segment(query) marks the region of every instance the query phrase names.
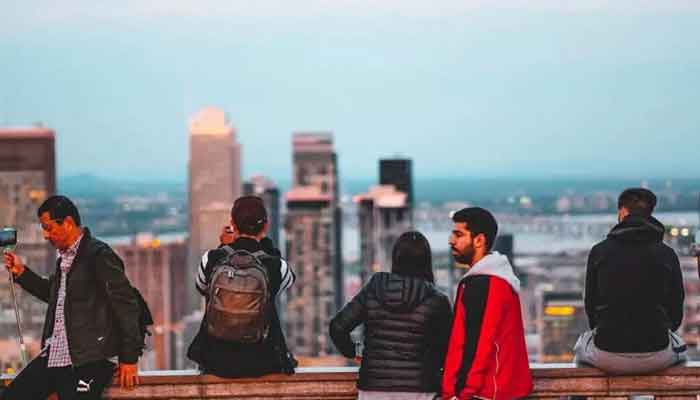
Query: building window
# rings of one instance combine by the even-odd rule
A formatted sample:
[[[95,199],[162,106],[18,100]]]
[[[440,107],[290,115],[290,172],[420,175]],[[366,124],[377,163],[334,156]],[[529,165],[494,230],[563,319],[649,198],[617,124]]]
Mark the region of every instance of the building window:
[[[317,250],[319,246],[319,231],[320,227],[318,222],[313,222],[312,225],[312,241],[311,246],[312,244],[312,250]]]
[[[308,173],[305,167],[304,167],[299,166],[297,170],[297,180],[300,186],[301,185],[306,185],[307,183],[307,177]]]
[[[319,317],[317,316],[315,316],[313,320],[313,328],[314,334],[317,334],[321,332],[321,322]]]
[[[300,262],[296,264],[295,269],[296,276],[298,281],[301,282],[303,281],[304,273],[304,264]]]
[[[158,250],[155,250],[153,254],[154,264],[159,265],[161,265],[163,260],[162,251]]]
[[[148,263],[148,259],[147,254],[145,251],[140,251],[138,254],[138,266],[144,268],[142,267],[146,267]]]

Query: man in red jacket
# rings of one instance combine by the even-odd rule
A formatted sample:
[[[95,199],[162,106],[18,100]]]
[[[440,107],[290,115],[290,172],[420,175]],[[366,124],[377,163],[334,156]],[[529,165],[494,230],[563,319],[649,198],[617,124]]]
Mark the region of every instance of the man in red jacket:
[[[513,399],[525,397],[531,392],[533,386],[529,368],[519,296],[520,283],[506,257],[496,252],[491,252],[496,237],[498,226],[492,214],[485,209],[474,207],[463,209],[455,213],[452,218],[454,225],[449,241],[453,255],[457,262],[468,270],[459,284],[456,298],[453,324],[444,369],[442,385],[442,398],[465,400],[474,398],[487,399]]]

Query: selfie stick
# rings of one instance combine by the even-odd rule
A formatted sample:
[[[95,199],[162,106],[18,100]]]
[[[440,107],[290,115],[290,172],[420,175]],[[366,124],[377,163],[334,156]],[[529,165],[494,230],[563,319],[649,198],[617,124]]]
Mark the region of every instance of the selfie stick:
[[[696,242],[691,245],[691,255],[695,256],[698,268],[698,275],[700,279],[700,242]],[[697,231],[699,232],[695,235],[700,235],[700,231]]]
[[[27,366],[27,360],[26,347],[23,339],[23,335],[21,323],[21,320],[18,303],[17,296],[16,296],[14,276],[12,272],[8,271],[9,275],[10,285],[11,294],[13,298],[14,309],[17,323],[17,329],[19,340],[20,354],[22,361],[23,366]],[[8,246],[4,248],[4,252],[11,251],[13,250],[14,246]]]

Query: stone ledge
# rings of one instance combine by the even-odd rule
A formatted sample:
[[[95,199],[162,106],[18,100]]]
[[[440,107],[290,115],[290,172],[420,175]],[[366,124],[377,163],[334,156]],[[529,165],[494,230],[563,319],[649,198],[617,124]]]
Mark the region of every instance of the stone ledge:
[[[334,368],[299,368],[295,375],[272,374],[257,378],[225,379],[207,375],[201,375],[196,371],[154,371],[141,373],[141,385],[130,391],[113,386],[107,391],[107,397],[116,400],[156,399],[162,400],[227,399],[356,399],[356,393],[357,367],[338,367]],[[568,395],[578,395],[599,398],[625,398],[630,395],[639,394],[653,395],[663,399],[700,399],[700,363],[693,362],[685,366],[674,367],[657,373],[641,376],[608,376],[598,369],[576,367],[572,364],[531,364],[535,385],[531,398],[557,398]]]

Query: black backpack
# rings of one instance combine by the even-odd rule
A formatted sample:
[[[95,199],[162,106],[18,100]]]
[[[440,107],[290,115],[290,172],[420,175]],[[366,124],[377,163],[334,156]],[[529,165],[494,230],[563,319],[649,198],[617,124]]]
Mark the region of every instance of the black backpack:
[[[215,338],[241,344],[259,343],[267,338],[270,328],[271,299],[270,284],[267,269],[263,263],[262,259],[269,256],[263,251],[251,252],[244,250],[235,250],[228,246],[221,248],[228,254],[214,267],[209,286],[206,313],[206,324],[208,333]]]
[[[138,289],[132,286],[137,298],[139,305],[139,328],[143,341],[142,348],[146,348],[146,340],[147,336],[152,336],[152,333],[149,329],[154,323],[152,315],[148,305]]]

